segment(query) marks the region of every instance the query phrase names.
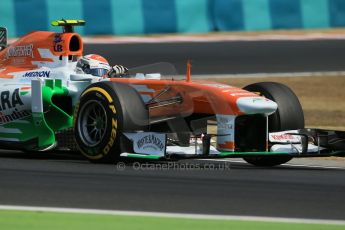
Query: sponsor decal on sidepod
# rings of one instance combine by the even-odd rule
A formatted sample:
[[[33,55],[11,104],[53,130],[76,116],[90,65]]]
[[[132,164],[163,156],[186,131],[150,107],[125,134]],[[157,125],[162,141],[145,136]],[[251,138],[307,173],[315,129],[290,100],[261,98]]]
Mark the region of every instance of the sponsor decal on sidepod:
[[[24,105],[20,97],[19,90],[19,88],[17,88],[12,92],[8,90],[0,92],[0,124],[6,123],[22,118],[29,116],[31,114],[30,111],[24,110],[19,110],[15,107]],[[3,111],[7,111],[6,113],[10,110],[12,110],[10,114],[9,114],[5,114]]]
[[[36,71],[34,72],[26,72],[25,75],[24,73],[22,77],[40,77],[49,78],[50,76],[50,71]]]
[[[0,102],[1,100],[0,111],[1,111],[15,107],[18,105],[23,105],[23,103],[20,97],[19,92],[19,88],[17,88],[12,92],[8,90],[0,92]]]

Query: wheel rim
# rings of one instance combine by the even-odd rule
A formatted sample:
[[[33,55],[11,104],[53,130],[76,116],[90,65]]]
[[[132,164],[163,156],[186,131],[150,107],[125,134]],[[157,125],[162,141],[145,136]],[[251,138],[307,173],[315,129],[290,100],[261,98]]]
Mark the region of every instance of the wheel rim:
[[[103,105],[98,101],[94,100],[90,100],[83,105],[79,112],[78,127],[79,136],[82,142],[89,147],[93,147],[101,143],[106,132],[107,122],[107,114],[105,109]]]

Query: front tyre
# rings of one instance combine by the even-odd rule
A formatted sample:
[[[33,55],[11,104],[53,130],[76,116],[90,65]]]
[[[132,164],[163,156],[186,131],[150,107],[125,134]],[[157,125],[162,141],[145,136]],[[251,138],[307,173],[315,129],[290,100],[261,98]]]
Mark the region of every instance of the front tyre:
[[[122,134],[125,131],[131,131],[144,130],[147,125],[148,119],[148,114],[146,108],[137,92],[131,87],[125,84],[106,82],[100,82],[89,86],[81,95],[79,104],[75,110],[74,134],[76,142],[81,153],[92,162],[99,163],[112,163],[117,161],[124,147],[125,140]]]
[[[278,108],[275,113],[268,117],[268,126],[269,132],[276,132],[280,131],[289,130],[304,129],[304,116],[302,108],[298,98],[290,88],[283,84],[274,82],[261,82],[259,83],[255,83],[244,87],[245,90],[253,92],[257,92],[269,99],[276,102],[278,104]],[[284,156],[271,156],[249,157],[242,158],[247,162],[253,165],[258,166],[274,166],[286,163],[292,159],[292,157],[288,155]]]

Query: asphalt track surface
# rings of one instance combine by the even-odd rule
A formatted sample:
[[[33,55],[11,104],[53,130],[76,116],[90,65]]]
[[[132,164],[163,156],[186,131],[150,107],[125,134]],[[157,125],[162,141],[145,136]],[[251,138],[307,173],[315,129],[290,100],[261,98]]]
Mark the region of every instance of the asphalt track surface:
[[[0,151],[0,205],[19,205],[123,210],[238,215],[308,218],[345,220],[345,170],[340,169],[282,166],[271,168],[258,168],[242,163],[230,163],[230,169],[223,170],[229,163],[200,161],[180,161],[174,169],[164,170],[146,168],[138,170],[133,161],[126,162],[124,170],[115,165],[96,165],[75,156],[44,153],[36,155],[29,155],[18,152]],[[153,44],[86,45],[86,53],[99,53],[109,58],[111,63],[122,64],[131,67],[155,62],[166,61],[176,64],[180,71],[184,71],[185,61],[190,57],[193,61],[193,73],[202,74],[274,72],[309,71],[332,71],[345,69],[345,41],[311,41],[293,42],[281,41],[259,42]],[[193,170],[185,170],[186,163],[198,168]],[[209,167],[209,163],[213,163],[216,170]]]
[[[308,41],[249,41],[243,42],[239,41],[229,42],[192,42],[166,43],[118,44],[85,44],[85,53],[97,53],[103,55],[107,58],[112,65],[120,64],[131,67],[159,62],[170,62],[176,65],[179,73],[185,73],[187,59],[191,59],[193,64],[192,73],[197,74],[226,74],[249,73],[268,73],[301,72],[338,71],[345,71],[345,40],[310,40]]]
[[[258,168],[242,163],[230,163],[207,161],[181,161],[168,164],[166,161],[161,164],[142,161],[140,165],[135,161],[125,161],[125,164],[111,165],[104,165],[92,164],[76,156],[51,154],[43,153],[31,156],[26,153],[9,153],[4,151],[0,153],[0,204],[7,205],[14,205],[60,207],[142,211],[174,212],[181,213],[219,214],[324,219],[345,220],[345,196],[344,169],[333,169],[286,166],[271,168]],[[163,171],[162,164],[166,165]]]

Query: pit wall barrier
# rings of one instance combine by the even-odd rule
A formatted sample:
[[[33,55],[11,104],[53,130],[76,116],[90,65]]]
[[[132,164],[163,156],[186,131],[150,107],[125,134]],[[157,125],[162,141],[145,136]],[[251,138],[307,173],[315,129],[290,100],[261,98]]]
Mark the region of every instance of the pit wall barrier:
[[[321,29],[345,26],[345,0],[97,0],[1,0],[0,9],[0,25],[8,28],[9,37],[16,37],[21,36],[33,30],[59,30],[58,28],[52,29],[50,21],[60,19],[85,19],[87,23],[84,28],[78,28],[77,31],[83,35],[121,35],[171,33],[206,33],[216,31],[255,31],[285,29]]]

